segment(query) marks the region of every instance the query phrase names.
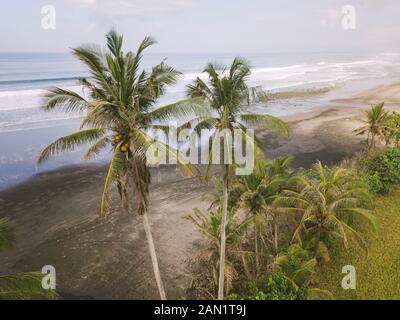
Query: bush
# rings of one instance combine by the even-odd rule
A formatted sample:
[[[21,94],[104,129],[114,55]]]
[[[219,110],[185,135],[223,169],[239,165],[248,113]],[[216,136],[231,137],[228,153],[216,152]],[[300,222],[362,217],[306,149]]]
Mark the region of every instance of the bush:
[[[390,148],[381,154],[373,158],[368,162],[368,166],[366,176],[367,181],[369,186],[372,191],[378,194],[385,194],[389,192],[393,187],[400,184],[400,148]]]
[[[307,288],[301,288],[297,291],[294,286],[290,280],[284,276],[283,272],[276,272],[268,277],[267,282],[265,288],[261,289],[255,289],[251,290],[248,294],[232,294],[227,298],[230,300],[303,300],[307,299]]]
[[[365,181],[368,186],[369,190],[372,194],[384,194],[388,192],[389,192],[389,190],[387,186],[385,186],[381,180],[380,176],[376,173],[372,174],[366,174],[365,177]]]

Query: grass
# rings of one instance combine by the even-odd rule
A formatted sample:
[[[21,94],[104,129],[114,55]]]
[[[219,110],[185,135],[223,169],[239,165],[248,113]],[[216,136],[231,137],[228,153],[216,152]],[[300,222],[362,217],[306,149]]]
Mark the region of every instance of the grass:
[[[328,290],[333,294],[335,299],[361,299],[363,300],[400,299],[400,189],[387,196],[378,198],[376,202],[376,213],[380,222],[380,230],[377,236],[368,236],[369,249],[367,253],[358,246],[353,246],[347,251],[337,248],[333,250],[332,257],[334,257],[329,265],[322,267],[318,270],[319,278],[318,288]],[[342,279],[345,275],[341,273],[342,267],[346,265],[351,265],[355,267],[356,271],[356,284],[357,286],[355,290],[346,290],[342,289],[341,284]]]

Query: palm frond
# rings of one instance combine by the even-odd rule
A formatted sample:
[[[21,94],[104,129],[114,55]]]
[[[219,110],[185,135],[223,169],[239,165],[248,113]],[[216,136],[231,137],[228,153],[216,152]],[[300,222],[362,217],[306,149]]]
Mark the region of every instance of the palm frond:
[[[165,121],[180,118],[186,118],[191,116],[206,117],[210,114],[210,109],[204,104],[202,100],[197,98],[183,100],[158,108],[147,115],[151,121]]]
[[[61,152],[74,150],[77,147],[87,143],[93,142],[101,138],[106,134],[106,130],[102,129],[85,129],[87,130],[82,130],[61,138],[57,140],[48,146],[43,150],[41,152],[37,160],[37,163],[40,164],[46,161],[50,157],[55,155]]]
[[[240,121],[246,126],[256,129],[262,129],[281,134],[285,136],[289,136],[289,131],[288,127],[285,122],[277,118],[270,115],[264,114],[241,114],[240,117]]]
[[[0,221],[0,251],[7,249],[11,247],[13,243],[14,237],[13,233],[14,229],[14,224],[10,219],[6,218],[1,218]]]
[[[119,34],[114,30],[111,30],[111,31],[107,33],[106,38],[107,42],[107,46],[108,48],[115,57],[119,57],[120,56],[123,43],[123,36]]]
[[[363,218],[371,224],[376,232],[378,232],[380,228],[379,221],[378,219],[372,210],[369,210],[361,208],[355,208],[350,207],[346,208],[340,209],[341,212],[343,212]]]
[[[0,300],[18,300],[41,299],[56,299],[58,294],[53,290],[43,290],[42,285],[43,274],[34,272],[28,273],[21,273],[10,275],[6,275],[0,276]]]
[[[100,218],[104,218],[107,213],[109,206],[109,202],[110,198],[109,195],[109,191],[111,184],[120,178],[124,173],[125,167],[124,154],[117,149],[114,154],[111,160],[106,178],[103,189],[103,192],[100,205]]]
[[[89,105],[88,101],[77,93],[72,91],[56,87],[51,87],[53,88],[49,88],[44,96],[44,102],[43,102],[45,110],[51,110],[57,107],[66,112],[71,112],[82,111],[87,110]]]
[[[105,137],[100,139],[91,146],[85,153],[83,157],[83,160],[89,160],[95,158],[108,144],[110,142],[108,137]]]

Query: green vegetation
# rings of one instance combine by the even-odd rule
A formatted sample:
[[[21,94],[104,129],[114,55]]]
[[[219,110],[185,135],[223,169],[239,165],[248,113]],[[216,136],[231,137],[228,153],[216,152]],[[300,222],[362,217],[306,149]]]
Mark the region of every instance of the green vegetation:
[[[387,194],[395,186],[400,185],[400,148],[389,148],[380,154],[374,157],[369,161],[366,174],[367,176],[367,180],[370,186],[370,189],[377,194]]]
[[[318,288],[315,284],[317,266],[329,263],[333,249],[339,242],[347,248],[355,241],[366,247],[363,231],[377,229],[377,223],[367,185],[352,169],[330,168],[318,163],[308,172],[301,170],[289,170],[287,157],[268,161],[259,160],[255,171],[250,176],[235,178],[229,202],[231,212],[235,212],[235,219],[241,220],[239,233],[235,232],[234,242],[227,247],[227,269],[234,271],[229,273],[229,284],[226,288],[230,298],[274,299],[279,297],[287,299],[322,298],[331,297],[330,292]],[[217,285],[215,281],[204,281],[205,275],[214,273],[204,264],[193,284],[200,298],[214,298]],[[216,224],[221,220],[208,220],[204,218],[201,225],[197,223],[199,230],[210,229],[217,230]],[[221,207],[220,184],[217,184],[217,194],[213,198],[213,206]],[[217,255],[215,242],[209,242],[209,249]],[[214,232],[211,239],[219,239],[219,235]],[[226,229],[230,234],[234,230],[230,227]]]
[[[0,300],[17,300],[40,299],[56,299],[57,295],[55,291],[51,290],[44,290],[42,287],[43,274],[36,272],[29,272],[27,273],[22,273],[7,275],[0,275]],[[2,218],[0,221],[0,251],[2,251],[10,248],[14,242],[13,233],[14,225],[8,218]]]
[[[379,139],[385,143],[385,146],[394,146],[399,147],[400,139],[400,114],[395,112],[390,113],[384,109],[384,102],[379,104],[371,107],[371,109],[365,112],[366,119],[362,121],[366,124],[359,128],[354,131],[357,135],[363,135],[367,134],[367,144],[370,149],[374,149],[376,145],[376,139]]]
[[[312,89],[305,90],[283,91],[278,91],[270,92],[272,91],[267,92],[266,96],[266,100],[270,101],[279,100],[298,98],[306,98],[315,96],[322,95],[329,92],[335,88],[331,86],[331,87],[316,88]]]
[[[339,246],[335,247],[332,254],[333,258],[331,264],[321,267],[318,271],[319,287],[331,291],[336,299],[400,299],[400,275],[399,271],[400,259],[400,191],[396,190],[385,196],[377,199],[375,203],[375,209],[376,215],[380,222],[380,231],[377,236],[368,233],[368,253],[357,246],[352,246],[349,251],[345,251]],[[352,265],[356,268],[357,276],[357,286],[356,290],[343,290],[341,286],[341,282],[344,275],[341,272],[344,265]]]
[[[396,298],[400,281],[391,281],[397,273],[396,267],[400,252],[397,248],[400,213],[398,192],[386,197],[374,198],[373,194],[388,192],[400,184],[400,149],[387,147],[383,151],[376,147],[378,137],[388,145],[393,144],[395,140],[383,140],[383,134],[388,127],[380,127],[391,116],[381,105],[372,107],[367,124],[363,129],[368,133],[368,149],[340,167],[331,168],[318,163],[309,171],[290,169],[290,157],[266,161],[258,159],[256,168],[250,176],[236,177],[232,182],[227,203],[230,211],[235,213],[236,226],[240,226],[240,230],[227,247],[227,261],[226,270],[232,270],[229,274],[228,299],[245,299],[264,300],[287,299],[376,298]],[[200,298],[214,298],[217,285],[215,281],[204,281],[204,275],[213,273],[202,264],[203,274],[194,280],[193,284]],[[361,292],[343,290],[341,286],[342,269],[346,264],[355,266],[359,277],[357,283],[363,286]],[[221,208],[221,182],[216,182],[216,193],[211,198],[213,207]],[[213,226],[214,230],[220,229],[216,226],[221,220],[215,220]],[[204,218],[202,228],[210,223]],[[385,249],[385,243],[390,243],[390,248]],[[235,229],[228,227],[229,235]],[[214,239],[219,239],[219,234],[214,234]],[[214,255],[219,251],[214,246]]]
[[[387,123],[387,119],[388,115],[387,111],[385,111],[384,107],[384,103],[377,104],[379,105],[372,106],[370,110],[365,112],[366,120],[362,120],[365,124],[364,126],[359,128],[354,131],[357,135],[363,135],[367,134],[367,144],[370,149],[374,148],[376,144],[376,138],[383,138]]]
[[[281,272],[277,272],[272,274],[263,282],[263,286],[255,288],[251,290],[246,294],[231,294],[227,299],[234,300],[304,300],[307,296],[306,289],[302,288],[296,290],[291,281]]]

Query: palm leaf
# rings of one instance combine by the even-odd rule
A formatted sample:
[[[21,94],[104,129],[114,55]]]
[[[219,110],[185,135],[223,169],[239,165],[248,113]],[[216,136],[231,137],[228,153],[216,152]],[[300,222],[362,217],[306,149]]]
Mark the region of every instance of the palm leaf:
[[[13,222],[9,219],[7,218],[1,218],[0,221],[0,251],[3,250],[10,248],[12,245],[14,238],[13,234],[14,226]]]
[[[95,158],[107,145],[110,142],[108,137],[105,137],[100,139],[87,150],[83,157],[84,160],[89,160]]]
[[[6,275],[0,276],[0,300],[16,300],[39,299],[56,299],[58,294],[53,290],[44,290],[42,287],[42,280],[44,275],[40,273],[30,272],[32,273],[22,273],[10,275]]]
[[[186,118],[191,116],[206,117],[210,114],[210,110],[204,104],[201,99],[196,98],[183,100],[176,103],[170,104],[159,108],[149,113],[148,117],[153,121],[165,121],[173,119]]]
[[[44,108],[47,110],[51,110],[57,107],[66,112],[85,111],[88,107],[89,103],[85,99],[75,92],[69,90],[63,89],[56,87],[52,87],[54,88],[49,88],[44,97]]]
[[[262,129],[278,133],[288,137],[289,131],[288,127],[285,122],[277,118],[270,115],[264,114],[240,114],[240,120],[245,126],[256,129]]]
[[[37,161],[39,165],[40,164],[46,161],[50,157],[55,155],[61,152],[74,150],[77,147],[87,143],[93,142],[101,138],[106,134],[106,130],[102,129],[85,129],[87,130],[82,130],[61,138],[57,140],[45,148],[40,154]]]
[[[104,218],[107,213],[109,206],[109,202],[110,198],[109,195],[109,191],[111,184],[120,178],[124,174],[125,166],[124,156],[125,156],[122,152],[118,151],[118,147],[116,151],[115,151],[109,166],[108,172],[106,178],[103,189],[103,192],[100,205],[100,218]]]

